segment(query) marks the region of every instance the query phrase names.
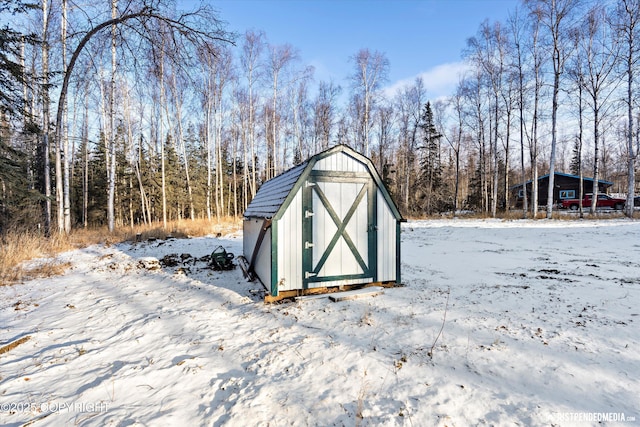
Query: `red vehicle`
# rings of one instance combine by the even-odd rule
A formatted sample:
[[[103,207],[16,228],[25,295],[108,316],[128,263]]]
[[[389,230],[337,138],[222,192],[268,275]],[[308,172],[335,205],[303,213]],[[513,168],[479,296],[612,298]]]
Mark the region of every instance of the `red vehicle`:
[[[596,205],[597,208],[609,208],[619,210],[625,209],[624,208],[626,201],[626,199],[614,198],[606,194],[598,194],[597,197],[598,197]],[[579,207],[580,199],[564,199],[561,203],[563,208],[567,208],[571,210],[577,210]],[[587,208],[591,206],[592,200],[592,194],[586,194],[582,200],[582,204],[583,208]]]

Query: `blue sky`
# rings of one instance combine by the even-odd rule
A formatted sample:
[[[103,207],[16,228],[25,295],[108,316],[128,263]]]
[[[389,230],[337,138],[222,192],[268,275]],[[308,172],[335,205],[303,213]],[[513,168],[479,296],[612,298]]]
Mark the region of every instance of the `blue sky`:
[[[424,76],[429,98],[434,98],[450,94],[458,80],[458,72],[461,68],[461,55],[468,38],[476,34],[479,26],[484,20],[505,22],[508,16],[521,3],[516,0],[212,0],[211,5],[220,12],[220,18],[228,23],[228,29],[240,33],[250,29],[264,31],[269,43],[278,45],[288,43],[298,49],[302,64],[315,66],[315,81],[330,80],[345,87],[353,66],[348,59],[363,48],[384,53],[390,62],[388,87],[395,87],[402,82],[412,82],[419,74]]]

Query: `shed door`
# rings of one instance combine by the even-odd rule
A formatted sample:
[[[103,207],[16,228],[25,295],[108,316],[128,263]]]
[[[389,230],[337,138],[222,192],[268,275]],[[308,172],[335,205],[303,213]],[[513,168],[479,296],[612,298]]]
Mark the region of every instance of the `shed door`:
[[[377,270],[376,263],[376,227],[375,218],[376,188],[369,174],[359,173],[342,173],[322,171],[313,171],[306,182],[303,191],[303,277],[304,288],[318,287],[337,284],[326,282],[346,281],[350,283],[363,283],[374,281]]]

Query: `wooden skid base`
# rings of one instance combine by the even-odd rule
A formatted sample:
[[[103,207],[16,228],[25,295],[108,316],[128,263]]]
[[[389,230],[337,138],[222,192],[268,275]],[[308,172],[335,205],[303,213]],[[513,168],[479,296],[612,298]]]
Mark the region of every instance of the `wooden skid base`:
[[[394,282],[373,282],[371,283],[330,287],[321,287],[306,289],[291,290],[279,292],[279,295],[275,296],[267,294],[264,299],[264,303],[273,303],[288,299],[292,300],[298,297],[310,295],[327,294],[338,292],[361,289],[374,286],[387,288],[400,287],[405,286]]]

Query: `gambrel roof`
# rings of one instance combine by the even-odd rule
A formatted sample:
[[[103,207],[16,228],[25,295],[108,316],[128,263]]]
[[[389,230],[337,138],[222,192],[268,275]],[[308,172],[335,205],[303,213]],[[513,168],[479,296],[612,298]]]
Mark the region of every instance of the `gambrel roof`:
[[[287,207],[293,194],[307,176],[316,163],[320,160],[338,152],[342,152],[364,164],[379,188],[397,220],[402,220],[401,215],[374,166],[370,160],[346,145],[337,145],[313,156],[304,162],[290,169],[266,182],[262,185],[244,213],[245,218],[272,218],[282,214],[283,210]]]

